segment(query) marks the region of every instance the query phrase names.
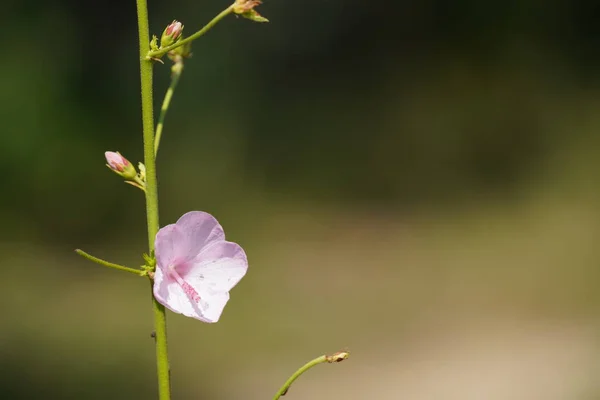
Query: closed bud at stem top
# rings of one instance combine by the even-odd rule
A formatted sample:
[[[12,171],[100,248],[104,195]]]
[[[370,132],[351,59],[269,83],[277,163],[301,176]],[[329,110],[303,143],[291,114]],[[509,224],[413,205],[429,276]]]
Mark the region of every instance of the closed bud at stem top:
[[[259,0],[236,0],[233,6],[233,12],[238,15],[256,22],[268,22],[268,19],[259,14],[254,8],[263,2]]]
[[[118,152],[106,151],[105,155],[108,167],[116,173],[126,179],[131,180],[135,178],[137,174],[135,167],[124,157]]]
[[[183,25],[178,21],[174,20],[172,23],[167,26],[163,33],[161,37],[161,47],[165,47],[169,46],[173,44],[179,40],[182,34],[183,29]]]
[[[328,363],[339,362],[346,360],[349,356],[349,352],[345,351],[340,351],[338,352],[337,352],[332,355],[326,357],[326,359]]]

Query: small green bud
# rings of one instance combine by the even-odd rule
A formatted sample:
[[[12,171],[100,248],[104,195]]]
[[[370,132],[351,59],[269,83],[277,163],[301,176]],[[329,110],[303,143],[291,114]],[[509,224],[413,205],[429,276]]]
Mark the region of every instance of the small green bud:
[[[144,164],[140,162],[138,164],[139,171],[140,169],[139,176],[140,180],[144,182],[146,181],[146,169]]]
[[[150,43],[150,50],[153,51],[158,51],[159,49],[158,44],[157,46],[158,40],[158,39],[156,35],[153,35],[152,39]]]
[[[161,48],[163,47],[167,47],[177,42],[182,35],[183,25],[179,22],[175,20],[166,27],[162,35],[160,44]]]

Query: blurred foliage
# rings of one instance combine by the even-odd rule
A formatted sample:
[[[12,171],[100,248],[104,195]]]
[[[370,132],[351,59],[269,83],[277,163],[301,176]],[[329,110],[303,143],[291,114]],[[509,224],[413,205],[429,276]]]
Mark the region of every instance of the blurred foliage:
[[[600,123],[600,34],[598,1],[402,1],[378,3],[354,0],[267,1],[259,10],[272,22],[262,25],[230,17],[195,44],[167,118],[159,160],[161,219],[166,224],[192,208],[215,213],[233,239],[244,244],[251,256],[252,272],[234,293],[224,322],[208,327],[173,316],[171,337],[176,398],[233,398],[241,394],[232,387],[242,374],[279,359],[285,372],[320,352],[345,344],[367,352],[380,340],[395,341],[410,334],[409,325],[438,307],[486,313],[486,306],[572,318],[598,310],[597,267],[600,256],[594,242],[599,225],[598,154]],[[1,234],[8,274],[0,286],[9,294],[0,342],[3,398],[150,398],[155,394],[147,287],[90,265],[68,253],[76,247],[136,266],[145,247],[143,198],[104,169],[103,151],[117,150],[133,161],[142,159],[135,2],[5,1],[0,16],[5,35],[0,73],[0,113],[3,123],[0,151],[4,195],[0,197]],[[228,4],[215,1],[150,2],[151,30],[158,35],[173,18],[181,19],[190,34]],[[169,66],[155,66],[157,112],[169,78]],[[270,374],[279,380],[245,385],[275,388],[287,376],[278,370]],[[287,350],[298,362],[280,357]]]

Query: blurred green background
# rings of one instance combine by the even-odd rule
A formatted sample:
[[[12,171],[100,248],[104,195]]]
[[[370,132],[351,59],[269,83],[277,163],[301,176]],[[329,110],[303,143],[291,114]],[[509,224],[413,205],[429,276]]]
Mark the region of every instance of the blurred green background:
[[[209,325],[171,313],[168,317],[174,399],[268,399],[299,364],[321,354],[349,348],[352,359],[337,366],[320,366],[299,380],[286,399],[545,399],[586,400],[600,398],[599,286],[600,236],[600,2],[589,0],[442,1],[268,0],[258,10],[272,21],[263,25],[230,17],[194,45],[169,113],[158,161],[161,223],[167,225],[189,210],[207,210],[221,221],[230,239],[244,245],[250,260],[250,272],[235,290],[219,324]],[[143,195],[105,168],[104,150],[119,151],[135,163],[142,158],[135,1],[6,1],[0,14],[4,35],[0,68],[0,161],[2,180],[0,244],[4,274],[0,282],[4,300],[0,334],[0,391],[2,399],[151,399],[156,397],[149,283],[87,262],[73,253],[75,247],[130,267],[140,265],[146,244]],[[191,34],[229,4],[222,1],[150,1],[151,31],[157,35],[176,17]],[[169,81],[169,66],[155,65],[155,100],[157,111]]]

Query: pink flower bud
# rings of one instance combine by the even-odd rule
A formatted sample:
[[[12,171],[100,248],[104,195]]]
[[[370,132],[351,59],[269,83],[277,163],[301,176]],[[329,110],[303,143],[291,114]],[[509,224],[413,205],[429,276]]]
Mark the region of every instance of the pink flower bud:
[[[181,35],[183,26],[181,22],[174,20],[166,29],[166,34],[170,36],[175,40]]]
[[[171,45],[178,41],[182,35],[183,27],[182,23],[178,21],[174,20],[172,23],[167,26],[163,33],[161,37],[161,47],[166,47]]]
[[[127,179],[133,179],[137,174],[137,172],[131,163],[124,157],[118,152],[105,151],[105,157],[107,162],[107,166],[112,170],[123,177]]]
[[[129,161],[117,152],[106,151],[105,155],[107,162],[110,168],[118,172],[123,172],[128,164],[130,164]]]

